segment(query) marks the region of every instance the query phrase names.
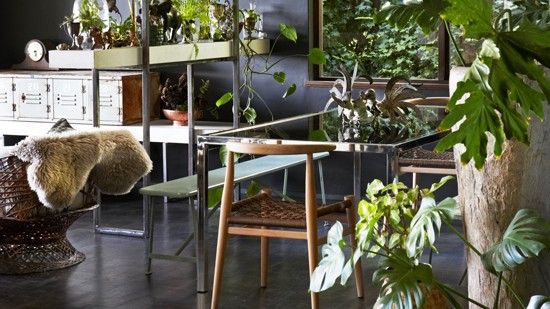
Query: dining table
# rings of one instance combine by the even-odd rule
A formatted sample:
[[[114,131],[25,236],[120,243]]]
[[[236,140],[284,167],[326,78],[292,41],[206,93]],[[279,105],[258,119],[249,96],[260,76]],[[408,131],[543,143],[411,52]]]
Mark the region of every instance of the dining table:
[[[380,140],[373,142],[369,140],[373,132],[366,126],[348,126],[343,122],[342,111],[338,109],[334,109],[280,119],[256,125],[233,129],[197,136],[197,163],[196,167],[198,187],[197,208],[197,222],[195,228],[197,263],[197,292],[207,292],[209,283],[207,242],[208,220],[208,175],[210,158],[209,153],[212,148],[221,146],[228,142],[282,144],[305,144],[310,143],[335,145],[335,152],[349,153],[353,160],[353,192],[356,201],[361,200],[362,156],[368,154],[377,154],[385,156],[385,182],[390,183],[397,175],[399,154],[409,149],[432,143],[442,138],[446,133],[438,130],[437,126],[444,114],[444,110],[439,108],[427,107],[423,111],[426,122],[433,124],[430,130],[425,130],[416,135],[399,139],[399,135],[394,136],[394,141]]]

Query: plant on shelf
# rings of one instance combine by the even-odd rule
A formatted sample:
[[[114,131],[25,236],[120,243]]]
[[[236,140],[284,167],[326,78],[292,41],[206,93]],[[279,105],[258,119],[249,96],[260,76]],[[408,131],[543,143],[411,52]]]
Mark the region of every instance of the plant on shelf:
[[[550,221],[542,219],[532,211],[524,209],[518,211],[503,234],[501,240],[484,252],[476,248],[453,226],[452,221],[459,208],[454,198],[447,198],[439,203],[435,202],[434,192],[453,177],[446,176],[429,188],[409,188],[401,182],[395,182],[385,186],[381,181],[375,180],[367,186],[366,199],[360,201],[358,207],[359,220],[355,233],[359,245],[347,262],[343,250],[346,244],[342,236],[343,226],[337,221],[329,230],[327,243],[322,247],[323,257],[311,277],[310,289],[315,292],[321,292],[333,286],[340,276],[340,284],[345,284],[352,272],[352,267],[365,254],[369,257],[380,256],[379,264],[373,276],[373,281],[380,289],[376,307],[387,308],[444,308],[447,304],[438,302],[443,298],[456,308],[461,307],[457,299],[461,298],[483,308],[488,308],[434,277],[431,264],[420,261],[426,248],[438,252],[435,245],[436,235],[444,224],[484,261],[485,268],[498,279],[497,301],[499,292],[505,284],[508,290],[514,291],[513,287],[509,285],[505,275],[511,269],[540,254],[550,243]],[[492,308],[498,308],[497,302]]]
[[[376,92],[372,89],[359,92],[358,96],[354,98],[354,84],[359,77],[358,73],[358,65],[356,64],[352,75],[343,66],[339,71],[342,75],[341,79],[336,80],[330,92],[331,97],[325,107],[325,111],[335,102],[339,109],[339,120],[331,122],[333,126],[328,126],[325,130],[334,131],[327,136],[338,136],[342,140],[359,140],[363,142],[380,143],[390,143],[427,133],[435,129],[422,118],[422,112],[413,104],[406,100],[425,97],[410,82],[408,78],[401,76],[397,76],[390,79],[385,88],[384,97],[380,102],[376,98]],[[372,83],[372,78],[364,77]]]
[[[307,57],[310,63],[315,64],[323,64],[327,62],[324,53],[318,48],[314,48],[310,49],[308,54],[303,54],[281,57],[273,62],[272,57],[273,52],[277,44],[283,37],[296,44],[298,38],[296,30],[293,26],[281,23],[279,26],[279,33],[275,38],[267,55],[262,55],[257,53],[252,46],[254,40],[240,40],[241,52],[244,61],[242,67],[242,72],[243,82],[240,88],[240,95],[245,98],[245,106],[239,106],[240,115],[245,119],[247,123],[252,124],[256,123],[257,114],[256,110],[253,106],[254,103],[260,103],[264,105],[273,120],[273,114],[266,102],[258,91],[254,87],[254,78],[260,76],[270,76],[276,84],[286,87],[281,97],[285,99],[295,93],[298,86],[294,83],[287,84],[287,74],[283,71],[273,71],[276,66],[287,59],[296,56]],[[216,102],[216,106],[220,107],[230,102],[233,97],[233,92],[227,92],[220,97]]]
[[[91,30],[95,28],[100,31],[106,27],[106,21],[102,17],[102,11],[104,16],[107,12],[103,12],[106,8],[100,6],[96,0],[80,0],[78,5],[79,5],[76,16],[73,16],[76,21],[80,22],[81,26],[81,31],[86,32]],[[74,4],[77,5],[77,3]]]
[[[183,24],[183,32],[186,42],[195,42],[198,40],[208,40],[210,37],[210,29],[209,25],[210,21],[209,14],[209,0],[172,0],[172,5],[173,7],[180,17]]]
[[[187,82],[187,76],[184,74],[179,77],[177,82],[171,78],[166,78],[164,85],[160,86],[159,90],[162,103],[163,112],[167,119],[172,120],[175,125],[186,125],[188,121]],[[201,85],[195,98],[193,113],[194,113],[194,119],[201,119],[205,110],[209,111],[213,117],[217,118],[217,111],[213,106],[209,106],[206,96],[210,86],[210,80],[201,80]]]

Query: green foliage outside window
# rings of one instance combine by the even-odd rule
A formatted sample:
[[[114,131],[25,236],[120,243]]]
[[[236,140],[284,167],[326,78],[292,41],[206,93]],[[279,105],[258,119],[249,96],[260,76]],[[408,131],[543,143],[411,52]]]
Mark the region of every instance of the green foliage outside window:
[[[374,16],[377,11],[377,2],[383,5],[388,2],[394,3],[403,1],[351,0],[347,1],[335,0],[323,0],[323,31],[322,35],[323,49],[327,55],[327,63],[323,68],[322,77],[331,77],[340,75],[337,71],[341,66],[345,66],[348,70],[352,70],[356,62],[358,62],[362,73],[373,77],[388,78],[400,75],[420,79],[437,79],[438,73],[438,50],[436,33],[429,36],[424,35],[420,29],[415,26],[398,29],[386,23],[375,20]]]

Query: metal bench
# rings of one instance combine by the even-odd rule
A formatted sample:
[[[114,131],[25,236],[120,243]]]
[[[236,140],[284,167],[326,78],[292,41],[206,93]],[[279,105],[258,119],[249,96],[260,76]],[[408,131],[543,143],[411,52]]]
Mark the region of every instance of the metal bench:
[[[196,263],[196,257],[188,256],[181,256],[181,254],[194,237],[194,233],[187,237],[179,248],[172,254],[162,254],[153,252],[154,225],[153,210],[153,197],[184,198],[192,198],[196,196],[198,192],[197,185],[197,175],[189,176],[145,187],[140,189],[140,193],[147,197],[147,211],[144,218],[149,230],[146,243],[146,273],[150,275],[152,259],[158,259]],[[287,156],[269,155],[235,164],[235,183],[251,180],[278,171],[284,170],[284,178],[282,194],[286,195],[287,180],[289,168],[304,164],[306,161],[306,155],[291,155]],[[219,188],[223,186],[225,178],[226,168],[224,167],[209,171],[209,190]],[[318,161],[322,203],[326,203],[322,164],[321,159],[329,156],[328,152],[314,154],[313,159]],[[194,232],[197,228],[196,217],[195,211],[193,211],[193,216]],[[215,207],[209,214],[209,218],[215,210]]]

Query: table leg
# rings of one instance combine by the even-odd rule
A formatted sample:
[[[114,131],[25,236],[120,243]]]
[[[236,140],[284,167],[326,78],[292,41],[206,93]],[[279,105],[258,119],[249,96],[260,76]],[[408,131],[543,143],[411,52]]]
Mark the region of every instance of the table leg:
[[[167,143],[162,143],[162,151],[163,169],[163,182],[167,182],[168,180],[168,172],[167,153]],[[164,197],[164,204],[167,204],[168,202],[168,197]]]
[[[207,216],[208,208],[208,145],[199,143],[197,145],[197,177],[198,187],[197,219],[197,223],[195,227],[195,237],[197,278],[197,292],[204,293],[208,291],[208,259],[206,237],[207,236],[208,222]]]
[[[393,182],[398,173],[397,168],[398,170],[398,156],[397,151],[393,150],[395,151],[391,151],[386,154],[386,184]]]

